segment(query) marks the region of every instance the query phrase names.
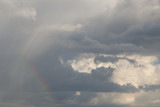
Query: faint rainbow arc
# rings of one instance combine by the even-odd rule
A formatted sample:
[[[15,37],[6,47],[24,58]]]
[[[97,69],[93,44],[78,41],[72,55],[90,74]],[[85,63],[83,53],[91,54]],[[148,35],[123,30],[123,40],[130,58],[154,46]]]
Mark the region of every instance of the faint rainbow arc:
[[[24,62],[26,67],[27,65],[27,69],[28,67],[30,72],[31,70],[31,72],[34,76],[38,82],[40,86],[41,86],[43,91],[45,91],[47,95],[47,99],[52,102],[55,107],[56,103],[56,99],[53,97],[53,93],[51,94],[50,95],[51,91],[48,84],[47,83],[43,77],[42,79],[42,77],[38,72],[35,67],[26,60],[23,58],[23,64]]]

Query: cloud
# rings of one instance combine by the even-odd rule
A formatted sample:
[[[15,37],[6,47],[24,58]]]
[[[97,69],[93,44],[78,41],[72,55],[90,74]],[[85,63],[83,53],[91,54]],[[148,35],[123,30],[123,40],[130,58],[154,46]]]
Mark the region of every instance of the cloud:
[[[91,73],[91,70],[93,74],[97,73],[97,77],[99,75],[101,75],[101,80],[103,77],[110,78],[110,77],[112,78],[108,80],[114,81],[112,82],[122,85],[131,84],[138,88],[139,86],[152,85],[158,85],[160,81],[159,78],[159,64],[156,64],[156,61],[157,63],[159,59],[157,57],[153,56],[149,56],[133,55],[125,55],[121,54],[123,55],[98,55],[100,56],[93,55],[89,55],[89,57],[84,56],[72,61],[69,61],[71,64],[74,70],[78,71],[79,72]],[[105,72],[111,76],[108,76],[104,74],[100,74],[104,71],[108,71],[104,68],[108,68],[107,69],[111,68],[111,74]],[[151,80],[148,80],[148,78],[152,78],[152,82]],[[96,69],[96,71],[93,70]]]
[[[131,94],[119,93],[97,93],[97,96],[91,99],[90,103],[94,105],[101,105],[105,104],[103,105],[111,103],[112,104],[113,103],[114,104],[118,104],[122,105],[131,104],[135,102],[135,94]]]
[[[28,19],[28,18],[31,19],[35,20],[36,18],[37,13],[35,9],[30,6],[29,1],[27,4],[27,2],[23,0],[21,1],[17,0],[11,1],[12,0],[8,0],[4,1],[2,0],[0,1],[2,9],[1,12],[4,12],[5,11],[4,15],[1,16],[5,18],[18,17],[22,17]]]
[[[105,1],[93,0],[92,2],[88,0],[67,0],[45,0],[28,0],[30,1],[18,0],[0,0],[0,24],[0,87],[0,92],[2,101],[0,103],[3,106],[22,106],[33,107],[40,106],[51,107],[52,103],[47,98],[48,96],[46,92],[54,96],[57,100],[56,106],[62,107],[65,106],[93,107],[104,106],[115,107],[140,106],[145,107],[146,105],[153,106],[158,106],[159,102],[159,98],[158,96],[160,80],[159,79],[159,39],[160,17],[159,12],[160,8],[160,4],[159,0],[150,1],[152,0],[109,0]],[[44,86],[48,86],[48,91]],[[37,78],[36,72],[39,76]]]
[[[123,86],[121,86],[117,84],[115,84],[111,81],[109,79],[111,76],[114,69],[109,67],[110,68],[106,68],[100,67],[96,69],[93,69],[92,67],[92,72],[90,73],[83,73],[76,71],[73,70],[71,66],[67,63],[66,62],[62,65],[60,60],[58,58],[54,57],[51,58],[52,54],[50,54],[46,53],[48,54],[46,57],[46,54],[40,56],[36,62],[31,62],[36,68],[38,73],[45,79],[51,89],[51,90],[56,91],[60,90],[63,91],[93,91],[98,92],[96,91],[105,92],[110,92],[114,91],[123,92],[137,91],[137,90],[134,86],[127,84],[126,84]],[[42,60],[43,58],[43,62],[38,60]]]

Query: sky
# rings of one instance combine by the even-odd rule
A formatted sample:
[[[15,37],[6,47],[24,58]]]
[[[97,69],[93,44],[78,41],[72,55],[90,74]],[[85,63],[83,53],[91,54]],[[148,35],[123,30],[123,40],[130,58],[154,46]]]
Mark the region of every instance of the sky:
[[[159,107],[160,103],[160,34],[160,0],[0,0],[0,106],[5,107]]]

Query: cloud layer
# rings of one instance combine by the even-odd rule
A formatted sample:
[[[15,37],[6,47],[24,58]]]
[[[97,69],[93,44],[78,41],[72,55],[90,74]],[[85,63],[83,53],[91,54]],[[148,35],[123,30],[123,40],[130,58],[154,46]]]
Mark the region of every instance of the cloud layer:
[[[159,47],[160,43],[160,17],[159,13],[160,9],[160,0],[109,0],[105,1],[93,0],[92,1],[86,0],[67,0],[69,1],[61,0],[27,0],[0,0],[0,63],[0,105],[4,107],[50,107],[54,106],[65,107],[70,107],[74,106],[83,107],[108,107],[144,107],[153,106],[157,107],[160,103],[160,97],[158,96],[160,85],[159,73],[160,67],[160,61],[159,57],[160,51]]]

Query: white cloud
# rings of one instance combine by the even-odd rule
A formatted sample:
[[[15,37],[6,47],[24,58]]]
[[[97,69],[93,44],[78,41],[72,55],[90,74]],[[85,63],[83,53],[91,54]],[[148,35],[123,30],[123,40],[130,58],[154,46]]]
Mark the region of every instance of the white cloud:
[[[136,106],[146,107],[146,105],[151,106],[155,105],[154,106],[158,107],[160,103],[160,98],[159,94],[160,90],[156,90],[158,91],[150,91],[144,92],[146,91],[141,91],[134,93],[102,93],[104,92],[100,93],[96,93],[96,96],[91,99],[88,104],[91,105],[100,105],[111,104],[124,105],[128,105],[128,107],[138,107]]]
[[[137,87],[142,85],[155,85],[160,83],[159,74],[160,66],[158,63],[157,65],[153,63],[156,62],[158,60],[157,57],[153,56],[146,56],[136,55],[132,55],[130,56],[123,56],[123,57],[129,58],[137,62],[135,64],[131,63],[128,61],[124,59],[123,60],[119,60],[115,63],[114,64],[115,71],[113,72],[112,81],[121,85],[126,85],[127,83],[131,83],[133,85]],[[148,79],[149,78],[151,79]]]
[[[68,63],[70,63],[74,70],[82,73],[91,73],[92,68],[93,69],[96,69],[96,64],[94,62],[94,57],[96,57],[92,54],[86,55],[88,54],[83,54],[85,55],[82,55],[78,58],[77,59],[68,61]]]
[[[98,68],[103,67],[107,68],[108,67],[113,66],[113,64],[109,62],[107,63],[99,62],[95,63],[94,60],[96,56],[95,54],[80,54],[82,55],[78,56],[79,57],[72,60],[69,60],[68,63],[71,64],[72,68],[76,71],[83,73],[91,73],[92,70]]]
[[[71,65],[75,71],[86,73],[91,73],[92,70],[97,68],[104,67],[106,68],[111,67],[115,69],[111,78],[111,81],[120,85],[124,85],[131,84],[138,88],[139,86],[152,85],[158,85],[160,82],[159,69],[160,71],[160,64],[156,64],[156,62],[159,60],[158,57],[154,56],[150,56],[134,55],[123,55],[125,54],[117,55],[100,55],[103,56],[108,56],[112,58],[116,58],[118,59],[114,62],[110,62],[106,60],[108,62],[105,62],[97,61],[95,64],[94,60],[96,56],[96,55],[91,54],[93,55],[88,54],[86,58],[86,55],[82,55],[76,59],[72,60],[73,61],[68,61]],[[135,62],[130,62],[133,61]],[[149,78],[151,79],[148,79]]]
[[[159,103],[160,105],[160,100],[158,99],[157,99],[152,102],[154,103]]]
[[[157,91],[146,91],[148,92],[142,91],[138,93],[135,94],[137,94],[135,98],[135,103],[133,103],[131,107],[138,107],[136,106],[146,107],[146,105],[151,107],[151,106],[155,105],[153,106],[158,107],[160,103],[159,100],[160,102],[160,98],[159,94],[160,90],[155,90]]]
[[[63,25],[55,25],[47,26],[46,28],[51,31],[57,31],[61,32],[65,31],[68,32],[72,32],[78,30],[79,30],[83,27],[82,24],[74,24],[76,25],[69,24],[65,24]]]
[[[131,104],[135,102],[135,97],[136,99],[137,94],[127,93],[97,93],[96,96],[89,101],[89,104],[94,105],[98,105],[113,104],[119,104],[117,105],[121,104],[119,105],[126,104]]]

